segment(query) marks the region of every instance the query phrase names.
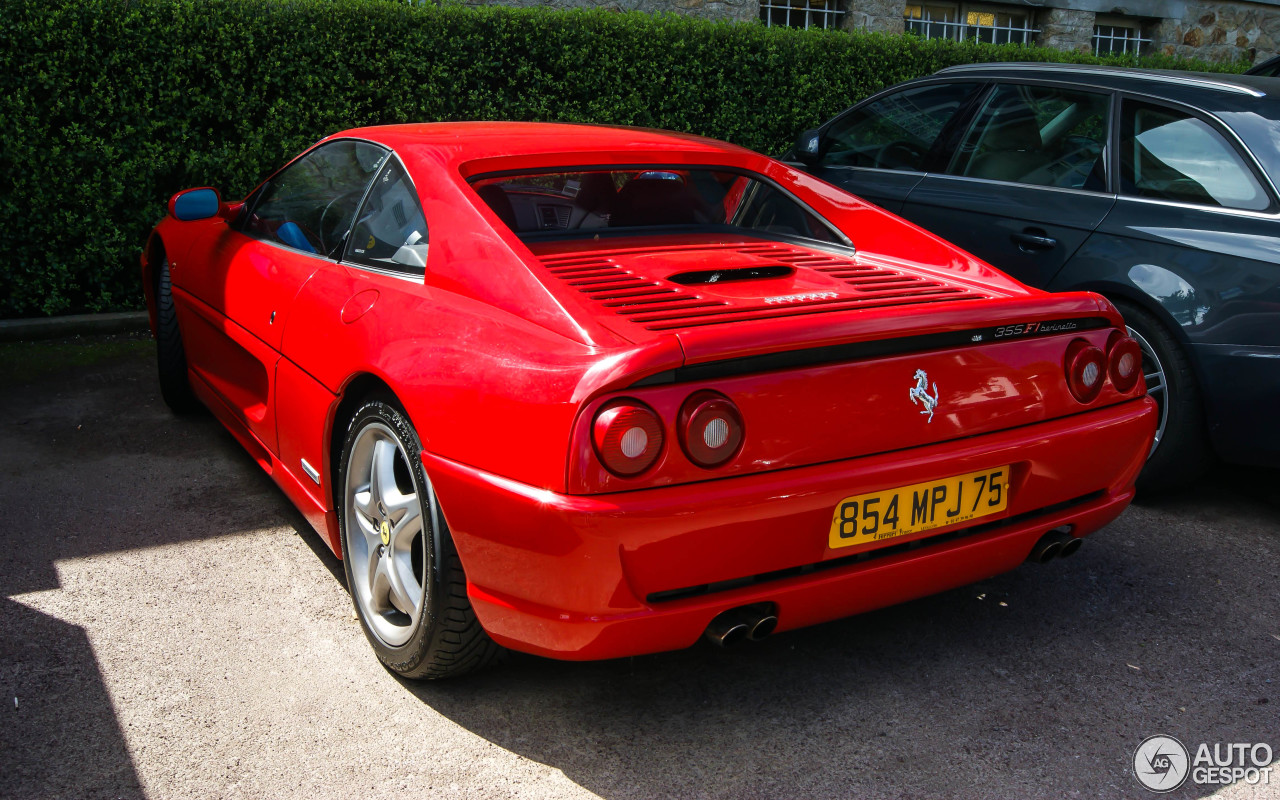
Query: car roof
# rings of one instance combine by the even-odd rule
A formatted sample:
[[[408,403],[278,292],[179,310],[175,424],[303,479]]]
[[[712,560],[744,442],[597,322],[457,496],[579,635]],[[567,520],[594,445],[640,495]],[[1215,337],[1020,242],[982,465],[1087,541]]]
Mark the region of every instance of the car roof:
[[[1275,99],[1280,99],[1280,78],[1218,73],[1206,73],[1075,64],[1010,62],[956,65],[936,72],[936,77],[1030,78],[1071,82],[1075,84],[1131,91],[1213,108],[1245,107],[1255,111],[1260,106],[1277,107]]]
[[[564,153],[598,153],[643,150],[757,155],[745,148],[701,136],[643,128],[570,123],[479,121],[471,122],[416,123],[358,128],[341,132],[329,138],[358,137],[379,143],[398,151],[411,147],[436,149],[450,161],[459,162],[516,156],[550,155]]]

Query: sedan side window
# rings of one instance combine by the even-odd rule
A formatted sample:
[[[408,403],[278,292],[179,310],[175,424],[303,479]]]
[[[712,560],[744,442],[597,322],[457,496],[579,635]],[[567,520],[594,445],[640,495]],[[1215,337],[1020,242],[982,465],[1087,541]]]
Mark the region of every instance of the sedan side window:
[[[1238,150],[1207,122],[1179,110],[1126,100],[1123,110],[1120,149],[1120,167],[1121,189],[1125,194],[1201,205],[1263,211],[1270,206],[1270,199]]]
[[[373,177],[386,159],[387,150],[363,141],[340,140],[317,147],[287,167],[264,186],[244,224],[246,234],[305,252],[336,258],[349,231],[358,205]]]
[[[1106,189],[1104,146],[1107,140],[1109,95],[1041,86],[1002,84],[993,91],[967,134],[948,171],[954,175],[1044,186],[1101,191]]]
[[[848,166],[900,170],[924,171],[927,155],[949,121],[980,86],[975,83],[946,83],[913,88],[888,95],[837,119],[823,136],[821,164],[825,166]]]
[[[354,263],[421,276],[425,274],[426,258],[428,250],[428,230],[418,195],[403,166],[397,159],[392,159],[377,178],[356,220],[348,247],[347,258]]]

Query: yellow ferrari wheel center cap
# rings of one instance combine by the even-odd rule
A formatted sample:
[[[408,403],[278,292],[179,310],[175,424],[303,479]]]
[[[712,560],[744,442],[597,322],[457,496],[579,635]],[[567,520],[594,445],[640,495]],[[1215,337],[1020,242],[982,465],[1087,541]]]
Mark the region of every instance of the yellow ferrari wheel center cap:
[[[388,521],[384,519],[380,522],[379,530],[383,546],[389,545],[391,528]]]

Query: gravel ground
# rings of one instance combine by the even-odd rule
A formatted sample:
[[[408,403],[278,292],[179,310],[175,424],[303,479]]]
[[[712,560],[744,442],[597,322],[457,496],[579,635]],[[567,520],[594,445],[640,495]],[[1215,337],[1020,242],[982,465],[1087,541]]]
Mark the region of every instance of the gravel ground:
[[[0,798],[466,797],[471,798],[1154,798],[1134,781],[1129,762],[1142,738],[1164,732],[1187,742],[1267,742],[1280,754],[1280,471],[1221,468],[1196,491],[1132,508],[1073,557],[876,613],[771,638],[758,645],[723,652],[704,645],[682,652],[602,663],[570,664],[516,655],[494,670],[460,681],[414,685],[381,670],[354,622],[339,563],[263,473],[210,417],[174,418],[159,399],[147,343],[91,340],[0,350]],[[1279,762],[1271,786],[1184,787],[1172,796],[1280,797]]]

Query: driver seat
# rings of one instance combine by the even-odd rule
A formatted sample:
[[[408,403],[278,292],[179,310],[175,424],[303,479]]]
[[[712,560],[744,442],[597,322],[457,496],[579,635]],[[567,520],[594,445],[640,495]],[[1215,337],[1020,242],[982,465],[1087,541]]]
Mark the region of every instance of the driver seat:
[[[316,248],[312,245],[299,225],[291,221],[286,221],[278,226],[275,232],[276,238],[285,245],[304,252],[312,254],[318,253]]]
[[[1019,182],[1045,164],[1047,159],[1037,121],[1029,108],[1022,106],[1003,110],[994,115],[981,138],[977,151],[971,159],[964,173],[968,177],[995,180]]]

